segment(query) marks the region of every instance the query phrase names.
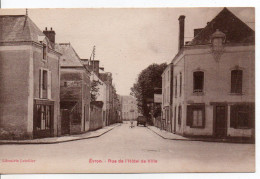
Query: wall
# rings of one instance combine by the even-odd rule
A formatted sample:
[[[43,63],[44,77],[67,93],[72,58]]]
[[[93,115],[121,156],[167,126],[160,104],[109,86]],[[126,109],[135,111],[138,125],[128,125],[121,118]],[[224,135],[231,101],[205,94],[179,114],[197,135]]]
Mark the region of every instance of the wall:
[[[0,46],[0,109],[0,138],[7,138],[11,135],[16,138],[25,138],[32,137],[32,129],[28,130],[28,118],[29,110],[33,110],[33,108],[29,108],[29,98],[28,100],[29,92],[29,71],[32,47],[28,45],[21,46]]]
[[[69,68],[61,68],[61,85],[60,89],[61,103],[64,103],[72,101],[78,103],[80,111],[79,109],[79,111],[81,118],[81,122],[79,123],[72,123],[73,118],[69,119],[71,120],[70,127],[70,133],[81,133],[83,126],[82,127],[83,123],[84,117],[82,110],[82,103],[83,96],[82,98],[83,91],[82,82],[83,84],[83,80],[82,71],[85,69]]]
[[[90,126],[89,130],[95,130],[101,128],[102,128],[103,124],[102,117],[102,107],[97,107],[99,106],[93,105],[91,104],[90,116],[91,116],[90,122]]]

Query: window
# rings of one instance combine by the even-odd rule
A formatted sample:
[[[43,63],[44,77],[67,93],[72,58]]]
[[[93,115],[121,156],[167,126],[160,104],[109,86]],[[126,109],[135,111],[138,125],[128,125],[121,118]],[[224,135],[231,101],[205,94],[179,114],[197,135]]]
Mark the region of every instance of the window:
[[[182,106],[179,106],[178,109],[178,124],[181,125],[182,113]]]
[[[174,112],[174,125],[176,125],[177,113],[177,107],[175,105]]]
[[[47,70],[43,70],[43,74],[42,83],[42,89],[45,90],[47,89],[47,78],[48,78],[47,74]]]
[[[180,73],[180,88],[179,91],[180,89],[179,94],[181,97],[182,91],[182,73]]]
[[[200,71],[196,71],[198,72],[194,72],[193,75],[193,92],[203,92],[204,78],[204,72]]]
[[[187,114],[186,125],[194,128],[204,128],[205,124],[205,105],[203,104],[198,104],[194,105],[191,105],[187,106]]]
[[[43,44],[43,60],[47,60],[47,48],[46,44]]]
[[[175,98],[177,98],[177,75],[175,78]]]
[[[39,94],[40,98],[48,99],[51,99],[51,71],[50,71],[47,69],[40,69],[39,75],[40,75],[39,87],[40,89],[39,88],[40,96]]]
[[[232,105],[230,109],[230,127],[235,128],[251,128],[254,124],[254,105]]]
[[[232,70],[231,73],[231,93],[242,93],[242,81],[243,71],[241,70]]]

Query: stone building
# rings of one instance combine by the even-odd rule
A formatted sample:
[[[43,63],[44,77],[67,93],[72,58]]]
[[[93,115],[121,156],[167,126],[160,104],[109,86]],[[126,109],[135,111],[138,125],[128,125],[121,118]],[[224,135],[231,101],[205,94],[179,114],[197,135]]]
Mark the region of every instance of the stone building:
[[[90,78],[91,74],[87,66],[84,66],[81,62],[80,58],[70,43],[60,43],[55,45],[56,50],[62,54],[60,62],[61,67],[60,72],[60,93],[61,123],[62,135],[68,134],[72,134],[81,133],[90,130]]]
[[[137,102],[135,98],[131,96],[121,96],[120,99],[122,115],[122,119],[123,121],[132,120],[136,120],[138,116],[139,115],[137,106]]]
[[[254,137],[254,121],[255,117],[254,113],[255,97],[255,45],[254,40],[255,36],[255,32],[226,8],[224,8],[218,15],[203,28],[194,30],[194,37],[192,41],[188,42],[184,45],[184,26],[185,16],[180,16],[179,21],[180,28],[179,37],[179,51],[172,61],[173,67],[173,101],[172,108],[173,112],[172,125],[173,132],[179,134],[189,136],[210,136],[223,138],[228,137]]]
[[[0,108],[0,138],[11,139],[17,139],[36,138],[57,136],[61,135],[59,115],[60,89],[59,62],[60,54],[54,49],[55,37],[55,32],[52,31],[52,38],[48,39],[45,34],[41,31],[27,15],[5,15],[0,17],[0,99],[1,103]]]
[[[171,62],[166,68],[163,73],[162,76],[162,120],[163,118],[162,122],[164,122],[164,126],[167,131],[171,132],[172,130],[172,102],[173,86],[172,81],[173,83],[173,77],[172,79],[173,71],[173,67]]]

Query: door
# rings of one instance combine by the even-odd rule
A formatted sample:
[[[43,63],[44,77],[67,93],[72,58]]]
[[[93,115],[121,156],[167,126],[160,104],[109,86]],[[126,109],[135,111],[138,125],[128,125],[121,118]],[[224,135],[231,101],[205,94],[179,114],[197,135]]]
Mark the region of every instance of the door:
[[[70,111],[67,109],[61,109],[61,134],[63,135],[67,134],[70,134]]]
[[[226,112],[227,114],[226,106],[216,106],[215,109],[215,137],[223,138],[226,137],[227,131],[227,116]]]

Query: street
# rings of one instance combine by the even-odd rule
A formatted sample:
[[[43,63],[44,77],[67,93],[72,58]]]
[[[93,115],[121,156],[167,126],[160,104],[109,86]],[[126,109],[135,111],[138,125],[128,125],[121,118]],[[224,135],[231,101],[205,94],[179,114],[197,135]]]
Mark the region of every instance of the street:
[[[215,143],[211,142],[189,141],[182,141],[166,140],[157,135],[144,126],[136,126],[136,122],[134,128],[130,128],[130,123],[125,123],[100,137],[96,138],[56,144],[13,145],[0,145],[0,157],[1,161],[0,170],[1,173],[8,173],[8,171],[14,171],[17,173],[73,173],[111,173],[132,172],[136,173],[141,172],[196,172],[251,172],[255,170],[255,145],[250,144]],[[19,160],[19,162],[10,162],[10,160]],[[4,162],[4,160],[9,160],[9,162]]]

